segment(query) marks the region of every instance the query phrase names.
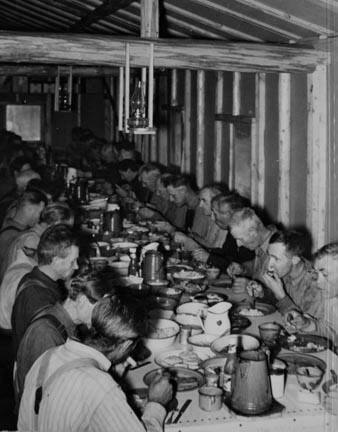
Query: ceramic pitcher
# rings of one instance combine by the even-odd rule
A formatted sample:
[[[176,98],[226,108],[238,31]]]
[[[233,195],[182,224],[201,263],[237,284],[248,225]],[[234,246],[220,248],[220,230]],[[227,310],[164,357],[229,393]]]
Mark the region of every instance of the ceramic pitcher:
[[[229,332],[231,326],[228,314],[229,310],[232,306],[232,304],[228,302],[220,302],[208,308],[204,321],[202,312],[199,316],[201,325],[205,333],[219,336]]]

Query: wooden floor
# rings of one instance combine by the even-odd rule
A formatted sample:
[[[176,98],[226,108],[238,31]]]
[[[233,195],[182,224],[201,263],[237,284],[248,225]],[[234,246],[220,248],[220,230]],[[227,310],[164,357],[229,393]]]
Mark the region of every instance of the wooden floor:
[[[6,336],[0,334],[0,430],[17,430],[16,425],[17,421],[16,417],[14,413],[14,398],[12,384],[12,369],[10,360],[10,356],[11,348],[10,339]]]

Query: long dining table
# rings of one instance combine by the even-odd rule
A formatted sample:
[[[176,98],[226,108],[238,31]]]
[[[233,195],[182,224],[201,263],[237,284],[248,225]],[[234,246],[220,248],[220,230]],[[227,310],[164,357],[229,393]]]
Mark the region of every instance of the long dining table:
[[[316,404],[301,402],[298,397],[299,385],[295,375],[287,375],[284,396],[278,400],[277,408],[265,414],[254,416],[243,416],[231,411],[223,402],[221,410],[213,412],[203,411],[199,406],[199,394],[197,389],[183,392],[178,392],[176,396],[179,409],[187,399],[191,399],[192,402],[176,423],[168,423],[169,412],[164,427],[164,431],[177,432],[224,432],[224,430],[246,432],[317,432],[322,431],[329,432],[338,431],[338,417],[328,414],[320,403]],[[151,363],[128,373],[127,379],[130,386],[138,389],[146,387],[143,381],[144,374],[159,367],[151,356]],[[244,333],[259,336],[258,325],[264,322],[273,321],[281,322],[282,318],[278,311],[272,314],[260,317],[250,317],[251,325]],[[338,358],[331,350],[326,350],[312,355],[326,361],[327,367],[322,383],[330,379],[330,369],[337,368]],[[183,347],[176,343],[171,349]],[[323,392],[321,383],[319,390],[322,398]],[[231,300],[231,290],[227,290],[227,293]],[[290,351],[282,349],[281,353]]]

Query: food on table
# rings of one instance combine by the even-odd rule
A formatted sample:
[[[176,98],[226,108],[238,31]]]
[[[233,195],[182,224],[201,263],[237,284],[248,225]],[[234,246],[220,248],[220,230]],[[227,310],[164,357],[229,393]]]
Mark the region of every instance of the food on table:
[[[326,346],[320,343],[316,343],[312,341],[310,341],[302,340],[302,337],[299,338],[295,335],[291,335],[287,337],[288,348],[296,352],[318,352],[322,351],[326,349]]]
[[[262,316],[264,315],[263,312],[255,308],[256,309],[249,308],[245,308],[241,310],[240,309],[239,315],[248,316]]]
[[[205,276],[201,273],[194,271],[182,270],[178,272],[176,272],[173,274],[174,278],[180,279],[191,280],[196,279],[200,279],[204,277]]]
[[[198,369],[201,360],[195,352],[191,351],[178,351],[167,355],[160,360],[161,365],[165,367],[184,367],[190,369]]]

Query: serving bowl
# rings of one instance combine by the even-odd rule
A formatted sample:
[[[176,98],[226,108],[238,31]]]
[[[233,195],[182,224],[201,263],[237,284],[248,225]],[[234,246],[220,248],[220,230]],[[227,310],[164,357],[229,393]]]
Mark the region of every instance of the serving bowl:
[[[304,389],[310,391],[314,391],[318,386],[322,380],[325,371],[317,366],[299,366],[296,370],[296,374],[297,380],[300,386]]]
[[[228,353],[228,347],[234,345],[240,348],[245,351],[250,350],[255,350],[259,348],[260,344],[259,340],[253,336],[246,334],[231,334],[220,337],[214,341],[211,345],[211,349],[215,354],[219,356]]]
[[[202,273],[192,270],[182,270],[178,272],[174,272],[172,275],[174,279],[175,280],[179,282],[188,282],[188,281],[196,283],[200,283],[204,281],[206,276]]]
[[[188,340],[189,344],[191,345],[193,349],[202,360],[209,358],[214,356],[214,354],[210,347],[213,342],[217,339],[217,336],[209,334],[203,333],[199,333],[201,334],[196,334],[189,337]]]
[[[206,311],[208,309],[208,305],[204,304],[205,303],[193,302],[188,302],[182,304],[176,308],[176,314],[188,314],[196,316],[200,314],[202,311]]]
[[[129,262],[123,261],[113,261],[115,262],[110,262],[109,267],[114,271],[116,275],[123,276],[128,276],[129,264]]]
[[[153,352],[158,352],[170,346],[174,343],[176,337],[180,330],[180,327],[175,321],[167,319],[149,319],[147,323],[147,328],[144,335],[143,340],[145,346]]]

